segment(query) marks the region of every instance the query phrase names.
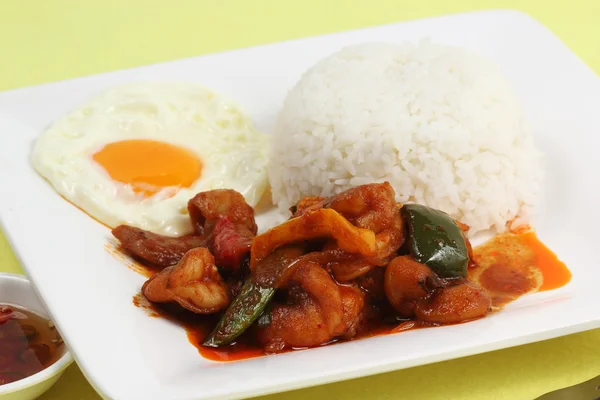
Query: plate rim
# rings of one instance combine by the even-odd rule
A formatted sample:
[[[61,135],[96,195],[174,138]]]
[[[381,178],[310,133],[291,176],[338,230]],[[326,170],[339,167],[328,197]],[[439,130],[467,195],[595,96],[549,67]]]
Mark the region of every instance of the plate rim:
[[[217,397],[225,397],[242,395],[244,398],[287,390],[291,390],[314,385],[326,384],[343,380],[372,375],[462,357],[535,342],[600,327],[600,315],[593,320],[585,321],[567,326],[558,326],[549,330],[501,340],[492,344],[484,344],[466,349],[445,352],[429,357],[424,361],[420,359],[407,363],[403,361],[390,362],[371,367],[357,367],[349,371],[333,373],[287,382],[283,382],[272,386],[240,391],[242,388]],[[557,38],[553,33],[537,20],[522,11],[509,9],[496,9],[452,14],[399,22],[312,36],[256,46],[213,53],[128,68],[121,69],[36,85],[23,87],[0,92],[0,96],[10,95],[24,89],[30,90],[51,85],[59,85],[65,82],[84,80],[91,77],[113,74],[117,74],[124,71],[151,67],[228,53],[247,51],[309,39],[324,38],[338,34],[366,31],[376,28],[409,24],[431,20],[453,18],[465,15],[502,14],[515,14],[520,17],[525,16],[533,22],[547,29],[553,37]],[[73,353],[87,379],[101,397],[107,398],[101,384],[88,374],[87,368],[83,367],[86,362],[79,362],[77,353]],[[16,249],[15,242],[2,216],[5,211],[0,209],[0,225],[11,248]],[[22,260],[18,251],[13,251],[24,270],[30,275],[29,267]],[[589,68],[575,53],[571,51],[585,66]],[[480,350],[479,347],[486,347],[486,350]],[[397,364],[403,364],[400,368]]]

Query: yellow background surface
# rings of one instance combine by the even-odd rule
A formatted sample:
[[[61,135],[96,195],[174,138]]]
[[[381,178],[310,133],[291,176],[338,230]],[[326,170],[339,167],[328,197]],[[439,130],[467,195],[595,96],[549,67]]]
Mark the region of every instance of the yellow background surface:
[[[105,0],[101,1],[59,0],[0,0],[0,90],[8,89],[213,52],[350,29],[451,13],[491,8],[514,8],[528,13],[549,27],[596,72],[600,74],[600,0],[551,1],[547,0],[453,0],[329,0],[158,0]],[[600,329],[524,346],[390,373],[264,397],[264,399],[361,399],[370,398],[393,399],[531,399],[553,389],[578,383],[600,374]],[[59,382],[43,399],[98,399],[76,366],[72,365]],[[21,271],[13,254],[0,233],[0,271]]]

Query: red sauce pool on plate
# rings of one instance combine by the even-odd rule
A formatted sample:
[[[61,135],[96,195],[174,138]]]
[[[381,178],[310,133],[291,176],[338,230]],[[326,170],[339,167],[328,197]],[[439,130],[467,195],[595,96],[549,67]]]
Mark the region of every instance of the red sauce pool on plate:
[[[470,270],[469,277],[492,294],[493,305],[499,307],[525,294],[556,289],[566,285],[571,279],[571,273],[564,263],[559,260],[557,256],[540,241],[533,231],[499,235],[474,249],[474,259],[478,266]]]

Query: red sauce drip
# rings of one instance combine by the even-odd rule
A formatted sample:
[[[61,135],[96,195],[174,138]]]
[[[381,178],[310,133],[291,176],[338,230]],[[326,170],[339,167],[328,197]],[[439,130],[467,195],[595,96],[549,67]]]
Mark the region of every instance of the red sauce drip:
[[[543,283],[539,289],[539,291],[545,291],[559,288],[569,283],[572,277],[572,274],[565,264],[559,260],[557,256],[538,239],[534,232],[522,233],[522,239],[534,252],[536,256],[536,264],[543,276]]]
[[[116,245],[109,242],[104,245],[105,251],[111,255],[128,268],[135,272],[148,278],[152,276],[157,272],[159,272],[160,268],[152,268],[134,260],[132,257],[127,254],[127,252],[120,244]]]
[[[190,329],[186,329],[189,341],[195,346],[203,357],[210,360],[223,362],[228,361],[233,361],[253,358],[266,355],[262,348],[256,344],[251,343],[246,337],[239,340],[235,344],[220,348],[209,348],[200,345],[210,332],[210,330],[198,329]]]
[[[571,273],[563,262],[538,239],[534,232],[528,231],[515,234],[498,235],[474,250],[474,259],[479,266],[469,271],[470,278],[491,293],[494,306],[499,307],[517,299],[524,294],[555,289],[565,285],[571,280]]]

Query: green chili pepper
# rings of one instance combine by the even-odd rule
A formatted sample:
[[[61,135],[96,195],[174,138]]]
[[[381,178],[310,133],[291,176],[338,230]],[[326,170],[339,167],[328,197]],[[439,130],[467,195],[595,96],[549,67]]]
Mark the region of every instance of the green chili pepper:
[[[402,207],[401,212],[408,225],[411,255],[417,261],[428,266],[439,276],[445,278],[466,277],[469,259],[467,245],[461,229],[450,216],[443,212],[419,204],[407,204]]]
[[[232,302],[222,317],[213,331],[203,343],[204,346],[212,347],[216,347],[229,344],[242,334],[261,314],[275,293],[276,289],[272,288],[264,288],[253,282],[251,275],[243,285],[239,294]]]
[[[303,254],[304,250],[302,246],[295,245],[281,247],[277,249],[258,264],[254,275],[247,278],[240,292],[230,305],[211,334],[204,342],[203,346],[214,347],[230,344],[255,322],[263,313],[276,291],[274,283],[287,267]],[[269,323],[269,315],[262,319],[263,325]]]

